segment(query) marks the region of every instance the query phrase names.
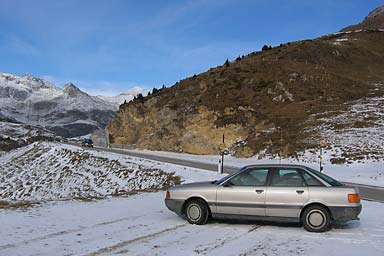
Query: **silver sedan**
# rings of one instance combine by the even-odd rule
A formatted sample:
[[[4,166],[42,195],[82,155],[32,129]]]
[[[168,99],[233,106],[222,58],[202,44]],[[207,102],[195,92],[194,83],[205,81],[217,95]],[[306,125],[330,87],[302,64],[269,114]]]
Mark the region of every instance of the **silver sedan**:
[[[165,203],[168,209],[180,215],[184,215],[190,224],[205,224],[210,217],[215,218],[247,219],[258,220],[269,220],[283,222],[301,222],[306,230],[313,232],[323,232],[330,229],[332,221],[346,221],[358,219],[361,209],[359,193],[357,188],[345,186],[331,177],[310,168],[298,165],[251,165],[243,168],[236,172],[216,181],[185,184],[170,188],[166,193]]]

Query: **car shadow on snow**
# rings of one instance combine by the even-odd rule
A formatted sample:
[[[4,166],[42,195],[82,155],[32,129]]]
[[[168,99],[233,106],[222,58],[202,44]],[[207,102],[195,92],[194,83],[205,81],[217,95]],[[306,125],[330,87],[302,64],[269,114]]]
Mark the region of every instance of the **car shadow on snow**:
[[[304,226],[300,223],[294,222],[281,222],[261,220],[260,221],[254,220],[243,220],[221,219],[212,219],[214,220],[210,220],[207,224],[221,224],[242,225],[248,225],[269,226],[279,227],[292,228],[301,228]],[[343,222],[335,222],[337,221],[332,222],[332,229],[339,230],[346,230],[355,229],[359,227],[361,223],[357,220],[353,220],[355,221]]]
[[[356,220],[352,220],[354,221],[344,222],[333,222],[332,227],[335,229],[341,229],[346,230],[351,229],[355,229],[359,227],[360,227],[360,221]]]
[[[286,227],[302,227],[302,224],[300,223],[289,222],[285,223],[281,222],[268,221],[262,220],[264,221],[250,220],[241,220],[219,219],[209,220],[208,224],[222,224],[241,225],[250,225],[267,226]]]

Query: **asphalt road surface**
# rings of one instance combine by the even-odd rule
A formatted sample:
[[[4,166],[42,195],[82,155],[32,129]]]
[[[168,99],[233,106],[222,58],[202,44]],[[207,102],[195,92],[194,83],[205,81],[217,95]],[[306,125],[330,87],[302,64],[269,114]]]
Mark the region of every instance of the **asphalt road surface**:
[[[120,149],[100,148],[94,148],[95,150],[99,150],[121,154],[136,157],[162,162],[174,164],[189,167],[207,170],[212,171],[217,171],[217,164],[213,164],[197,162],[189,160],[173,158],[169,157],[152,155],[153,154],[148,154],[128,151]],[[367,200],[382,202],[384,203],[384,187],[373,186],[351,183],[344,182],[345,184],[353,186],[357,186],[359,189],[361,198]],[[224,166],[224,173],[231,173],[239,169],[238,167],[228,166]],[[78,146],[78,144],[70,144]]]

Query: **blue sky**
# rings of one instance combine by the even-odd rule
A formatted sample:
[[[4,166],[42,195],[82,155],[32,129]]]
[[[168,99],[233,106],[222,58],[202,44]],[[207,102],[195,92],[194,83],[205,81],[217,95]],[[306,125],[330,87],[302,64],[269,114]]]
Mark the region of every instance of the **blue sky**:
[[[169,86],[186,77],[203,72],[210,68],[223,64],[226,59],[233,59],[240,55],[259,50],[265,44],[276,45],[285,42],[311,38],[337,31],[346,26],[360,22],[371,10],[384,3],[384,1],[368,0],[324,0],[320,1],[302,0],[231,0],[195,0],[191,1],[175,0],[152,1],[106,0],[0,0],[0,71],[20,75],[28,73],[38,77],[44,77],[60,86],[67,82],[73,82],[83,89],[93,94],[114,94],[125,91],[136,85],[148,88],[159,87],[163,84]]]

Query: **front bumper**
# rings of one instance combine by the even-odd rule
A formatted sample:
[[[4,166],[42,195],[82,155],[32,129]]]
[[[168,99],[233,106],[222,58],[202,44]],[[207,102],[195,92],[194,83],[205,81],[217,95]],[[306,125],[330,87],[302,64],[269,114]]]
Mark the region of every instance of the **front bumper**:
[[[360,204],[359,206],[349,207],[329,207],[332,214],[332,216],[333,220],[338,221],[344,221],[357,220],[360,213],[362,209],[362,207]]]
[[[184,202],[183,200],[171,199],[165,199],[165,204],[168,209],[174,212],[179,215],[182,215],[182,210]]]

